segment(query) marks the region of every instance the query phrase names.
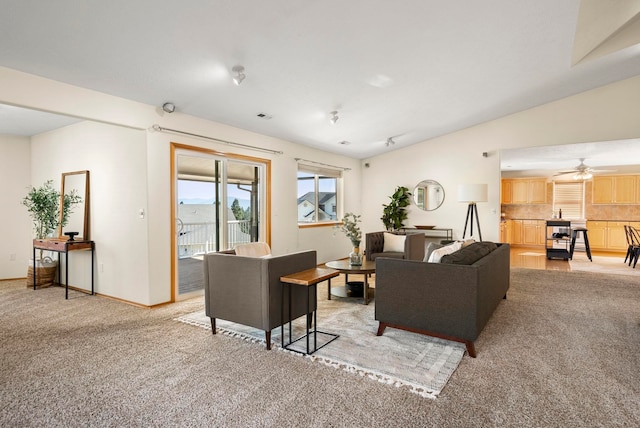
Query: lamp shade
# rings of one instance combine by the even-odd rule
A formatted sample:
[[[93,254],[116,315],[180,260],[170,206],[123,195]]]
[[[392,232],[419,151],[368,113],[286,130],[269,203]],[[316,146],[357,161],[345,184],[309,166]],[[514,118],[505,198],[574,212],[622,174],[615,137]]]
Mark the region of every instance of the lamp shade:
[[[458,202],[487,202],[488,198],[488,184],[462,184],[458,186]]]

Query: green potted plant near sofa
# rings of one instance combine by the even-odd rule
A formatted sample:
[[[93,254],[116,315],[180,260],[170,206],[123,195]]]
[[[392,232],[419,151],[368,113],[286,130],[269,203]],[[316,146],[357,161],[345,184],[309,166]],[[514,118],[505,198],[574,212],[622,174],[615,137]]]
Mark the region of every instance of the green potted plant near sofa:
[[[383,204],[383,215],[381,218],[385,226],[388,231],[396,231],[404,227],[404,222],[407,218],[406,207],[410,205],[410,198],[411,194],[408,188],[403,186],[398,186],[395,191],[390,197],[391,201],[389,204]]]
[[[22,203],[27,209],[33,221],[33,225],[34,235],[36,239],[43,239],[52,237],[53,232],[57,230],[59,226],[63,226],[67,223],[69,214],[72,212],[74,206],[82,201],[82,198],[74,191],[64,196],[63,205],[64,209],[62,219],[60,215],[60,192],[52,187],[53,180],[49,180],[39,187],[30,187],[27,195],[23,198]],[[51,257],[43,257],[43,250],[39,250],[39,256],[35,261],[38,283],[35,285],[45,286],[51,284],[57,267],[57,262],[52,260]],[[29,262],[29,270],[27,286],[33,285],[33,270],[34,260]]]

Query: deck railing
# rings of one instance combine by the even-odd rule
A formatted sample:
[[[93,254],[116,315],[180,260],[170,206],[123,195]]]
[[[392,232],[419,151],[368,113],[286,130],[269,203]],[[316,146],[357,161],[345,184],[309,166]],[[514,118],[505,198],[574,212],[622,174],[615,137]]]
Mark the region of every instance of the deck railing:
[[[215,251],[216,235],[216,230],[215,223],[211,222],[205,222],[201,223],[183,223],[178,235],[178,240],[179,258],[190,257],[194,255]],[[233,248],[236,244],[252,242],[249,232],[251,226],[249,220],[234,220],[227,223],[228,248]]]

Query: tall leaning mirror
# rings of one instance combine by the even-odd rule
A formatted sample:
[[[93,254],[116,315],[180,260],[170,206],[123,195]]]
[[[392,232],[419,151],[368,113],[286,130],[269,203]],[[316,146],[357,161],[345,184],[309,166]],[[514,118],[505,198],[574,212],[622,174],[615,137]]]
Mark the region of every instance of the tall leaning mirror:
[[[63,173],[62,178],[60,206],[59,237],[74,240],[90,240],[89,235],[89,198],[90,194],[89,187],[89,170]]]
[[[421,209],[427,211],[432,211],[440,207],[444,201],[445,195],[444,189],[437,181],[431,180],[423,180],[415,186],[413,193],[414,203]]]

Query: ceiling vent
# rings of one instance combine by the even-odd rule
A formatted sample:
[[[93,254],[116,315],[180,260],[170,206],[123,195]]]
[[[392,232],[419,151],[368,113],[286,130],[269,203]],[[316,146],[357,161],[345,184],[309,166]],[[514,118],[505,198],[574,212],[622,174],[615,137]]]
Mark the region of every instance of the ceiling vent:
[[[272,119],[272,116],[269,115],[264,113],[260,113],[256,115],[258,116],[257,117],[261,119],[268,120]]]

